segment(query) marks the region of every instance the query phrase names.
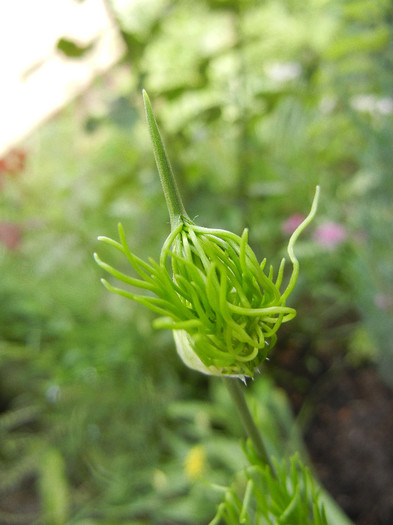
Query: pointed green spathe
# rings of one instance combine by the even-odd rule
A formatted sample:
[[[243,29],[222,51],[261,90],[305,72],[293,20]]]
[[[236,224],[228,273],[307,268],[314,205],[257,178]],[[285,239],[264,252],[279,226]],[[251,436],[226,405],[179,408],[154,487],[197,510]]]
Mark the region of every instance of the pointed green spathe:
[[[143,90],[143,95],[147,120],[155,158],[169,213],[172,229],[177,226],[182,216],[187,217],[172,169],[154,116],[149,98],[145,90]]]

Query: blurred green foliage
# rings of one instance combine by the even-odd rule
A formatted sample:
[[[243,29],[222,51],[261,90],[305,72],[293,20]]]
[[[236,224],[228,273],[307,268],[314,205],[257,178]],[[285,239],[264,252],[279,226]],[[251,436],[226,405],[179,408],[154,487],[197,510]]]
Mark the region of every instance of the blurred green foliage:
[[[194,447],[203,442],[208,461],[206,480],[228,485],[228,476],[241,468],[245,460],[237,450],[238,427],[221,388],[183,367],[177,360],[170,334],[151,331],[151,313],[106,292],[99,283],[100,273],[92,260],[97,234],[114,236],[119,219],[125,225],[131,247],[142,256],[157,256],[170,227],[143,115],[141,88],[149,90],[190,217],[209,227],[222,227],[240,234],[244,227],[250,227],[250,242],[260,259],[276,265],[288,240],[282,226],[289,217],[307,211],[316,184],[322,184],[322,202],[314,231],[298,243],[301,274],[292,302],[299,314],[280,344],[310,347],[315,358],[322,353],[358,365],[371,360],[388,382],[393,378],[392,322],[393,271],[391,245],[393,236],[392,119],[393,8],[388,0],[266,0],[204,0],[199,2],[159,0],[108,1],[127,45],[127,55],[119,66],[25,142],[26,167],[19,173],[2,163],[0,175],[0,365],[1,440],[0,521],[7,523],[128,524],[207,523],[220,500],[202,480],[189,480],[184,463]],[[268,396],[259,389],[276,392],[271,384],[260,379],[249,389],[261,411],[268,411]],[[328,222],[345,228],[345,239],[329,245],[317,230]],[[29,506],[21,497],[28,486],[37,496]],[[265,428],[272,428],[268,415],[259,422]],[[273,442],[289,442],[286,433]]]

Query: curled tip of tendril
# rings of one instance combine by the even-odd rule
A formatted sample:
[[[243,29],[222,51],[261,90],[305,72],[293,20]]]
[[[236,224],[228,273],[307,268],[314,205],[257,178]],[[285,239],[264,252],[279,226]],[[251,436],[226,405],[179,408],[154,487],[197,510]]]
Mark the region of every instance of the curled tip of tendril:
[[[186,365],[205,374],[244,377],[253,377],[256,372],[276,343],[278,330],[281,324],[295,318],[296,310],[285,304],[296,283],[299,271],[299,264],[294,252],[294,246],[298,237],[315,215],[319,193],[318,186],[311,210],[301,225],[295,230],[288,244],[288,252],[293,268],[287,288],[281,292],[285,262],[284,258],[275,276],[271,267],[265,272],[266,260],[260,263],[248,243],[248,230],[240,236],[224,230],[199,227],[186,217],[181,218],[164,243],[159,261],[144,261],[132,253],[127,244],[123,227],[119,225],[119,242],[103,237],[99,239],[119,250],[128,260],[138,277],[131,277],[115,269],[95,255],[96,262],[107,272],[131,288],[127,290],[115,287],[105,280],[104,285],[111,291],[143,304],[159,315],[153,324],[158,328],[173,329],[178,353]],[[135,288],[149,292],[149,294],[134,293]]]

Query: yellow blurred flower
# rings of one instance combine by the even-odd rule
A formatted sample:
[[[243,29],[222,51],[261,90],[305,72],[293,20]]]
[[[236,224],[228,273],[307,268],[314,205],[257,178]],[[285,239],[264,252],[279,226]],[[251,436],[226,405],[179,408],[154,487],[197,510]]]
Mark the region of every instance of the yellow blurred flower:
[[[184,467],[185,472],[189,479],[195,480],[201,477],[205,469],[207,464],[206,459],[206,452],[205,448],[201,445],[197,445],[192,447],[185,458]]]

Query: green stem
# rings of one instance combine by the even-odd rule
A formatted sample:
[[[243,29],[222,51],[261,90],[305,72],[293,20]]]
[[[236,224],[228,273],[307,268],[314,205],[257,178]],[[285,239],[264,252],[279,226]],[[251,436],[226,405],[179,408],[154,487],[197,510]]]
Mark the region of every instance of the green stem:
[[[181,220],[181,217],[188,217],[183,204],[181,197],[163,142],[157,125],[149,98],[145,90],[143,90],[143,95],[147,119],[155,158],[169,213],[172,230],[176,228]]]
[[[223,377],[224,381],[233,401],[235,405],[240,419],[246,432],[252,443],[257,454],[263,462],[269,466],[273,474],[277,474],[268,454],[261,435],[256,426],[247,404],[242,387],[238,379]]]

